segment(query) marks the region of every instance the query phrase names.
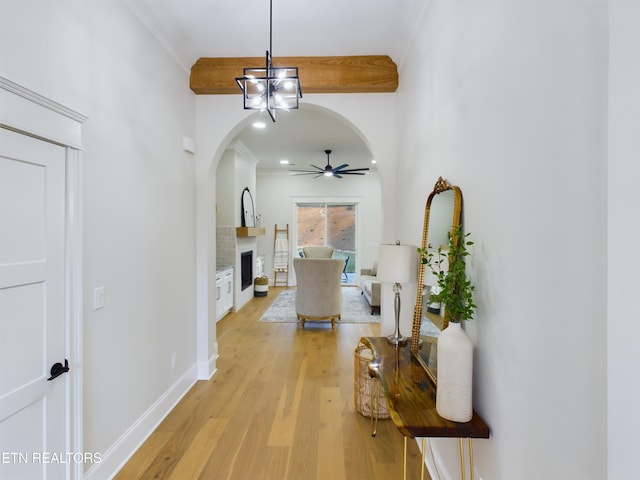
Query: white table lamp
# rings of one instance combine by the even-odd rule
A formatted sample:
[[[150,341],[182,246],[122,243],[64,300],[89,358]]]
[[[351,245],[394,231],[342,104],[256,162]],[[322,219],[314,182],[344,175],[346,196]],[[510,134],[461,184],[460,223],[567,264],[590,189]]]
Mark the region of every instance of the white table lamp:
[[[388,342],[395,345],[403,345],[408,342],[408,338],[401,335],[399,326],[400,308],[401,304],[400,299],[400,293],[402,289],[401,283],[417,283],[418,277],[419,263],[420,259],[416,246],[406,245],[402,245],[397,241],[395,245],[387,244],[380,245],[379,250],[378,267],[377,276],[381,281],[394,283],[393,290],[394,294],[395,330],[394,334],[387,337]]]

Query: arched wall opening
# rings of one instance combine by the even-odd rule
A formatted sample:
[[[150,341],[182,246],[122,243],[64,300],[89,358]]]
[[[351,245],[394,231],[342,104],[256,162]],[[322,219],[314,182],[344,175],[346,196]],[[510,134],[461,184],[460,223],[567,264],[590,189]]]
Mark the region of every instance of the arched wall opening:
[[[196,171],[197,197],[196,204],[197,246],[197,335],[198,377],[202,379],[210,378],[215,371],[217,352],[215,297],[216,249],[216,174],[221,158],[239,133],[253,121],[253,114],[243,110],[236,96],[198,96],[197,101],[197,167]],[[376,159],[380,185],[380,242],[388,242],[395,238],[394,212],[395,208],[395,94],[349,94],[345,95],[309,95],[304,98],[304,108],[316,109],[334,117],[359,135],[369,148],[372,156]]]

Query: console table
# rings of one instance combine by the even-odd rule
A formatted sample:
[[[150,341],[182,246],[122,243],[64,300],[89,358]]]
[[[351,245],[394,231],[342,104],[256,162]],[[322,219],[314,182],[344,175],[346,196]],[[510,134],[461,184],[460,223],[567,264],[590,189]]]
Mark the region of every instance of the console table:
[[[436,387],[420,364],[410,355],[410,345],[400,346],[391,345],[385,337],[363,337],[359,340],[372,351],[373,355],[369,368],[370,374],[378,379],[388,405],[389,413],[394,424],[405,437],[404,464],[404,476],[406,480],[406,468],[407,438],[422,437],[451,437],[460,439],[461,476],[464,480],[464,450],[463,439],[467,437],[469,444],[469,455],[470,475],[473,480],[473,459],[472,438],[489,438],[489,428],[475,410],[471,421],[464,423],[453,422],[440,417],[436,411]],[[425,445],[423,439],[422,450],[422,468],[424,471],[424,455]]]

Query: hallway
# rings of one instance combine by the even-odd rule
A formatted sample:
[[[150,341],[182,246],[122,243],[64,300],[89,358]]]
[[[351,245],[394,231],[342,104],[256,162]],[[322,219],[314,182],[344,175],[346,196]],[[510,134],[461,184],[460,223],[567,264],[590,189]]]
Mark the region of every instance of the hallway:
[[[115,479],[192,479],[283,480],[402,479],[403,438],[390,420],[379,421],[377,437],[370,437],[370,420],[355,412],[353,393],[353,353],[360,336],[379,336],[379,326],[370,324],[342,324],[332,331],[329,323],[310,323],[302,330],[297,324],[259,323],[259,319],[283,287],[272,287],[266,297],[254,298],[240,311],[228,315],[217,324],[219,351],[218,370],[211,380],[198,382],[119,473]],[[409,441],[408,479],[420,479],[420,455],[415,441]]]

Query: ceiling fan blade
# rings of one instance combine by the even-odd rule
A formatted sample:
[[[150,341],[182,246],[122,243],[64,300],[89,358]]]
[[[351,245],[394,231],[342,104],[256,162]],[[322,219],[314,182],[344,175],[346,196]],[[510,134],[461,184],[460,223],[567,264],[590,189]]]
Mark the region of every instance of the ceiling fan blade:
[[[335,168],[333,168],[334,173],[335,172],[341,170],[349,166],[348,164],[343,164]]]
[[[315,175],[314,179],[322,176],[333,176],[340,179],[344,175],[365,175],[363,172],[371,170],[368,168],[357,168],[349,169],[349,164],[343,164],[335,168],[330,165],[330,158],[331,150],[327,149],[325,152],[327,156],[327,164],[325,167],[321,167],[311,164],[310,167],[317,170],[297,170],[291,169],[290,172],[298,172],[293,175]]]

